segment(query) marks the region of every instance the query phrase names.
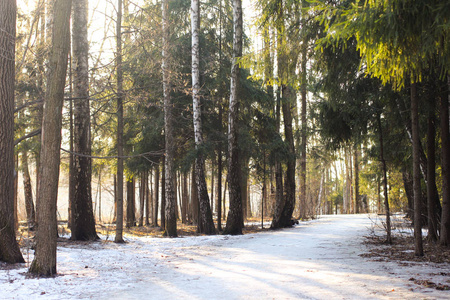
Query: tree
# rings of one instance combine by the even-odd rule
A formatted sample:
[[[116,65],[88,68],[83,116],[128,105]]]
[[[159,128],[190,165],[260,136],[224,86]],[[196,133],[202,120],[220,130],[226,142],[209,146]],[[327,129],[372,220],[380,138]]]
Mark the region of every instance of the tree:
[[[441,139],[442,143],[441,147],[442,173],[442,186],[443,199],[440,238],[440,243],[445,246],[450,247],[450,144],[449,121],[449,113],[450,81],[450,76],[449,74],[447,85],[447,93],[442,93],[440,101],[440,119]]]
[[[400,90],[407,84],[411,84],[411,119],[413,156],[414,200],[414,207],[415,255],[422,256],[423,252],[421,228],[420,159],[420,139],[419,132],[417,83],[421,81],[430,66],[434,66],[445,79],[450,70],[450,56],[447,39],[449,24],[448,13],[450,6],[448,2],[410,1],[399,1],[366,1],[334,6],[322,1],[316,8],[320,11],[328,33],[328,37],[347,39],[353,35],[356,39],[359,52],[366,67],[366,72],[381,79],[384,84],[389,82],[393,84],[394,88]],[[450,212],[450,209],[443,208],[443,218],[445,210]],[[445,206],[450,204],[444,201]],[[445,226],[450,226],[448,221]]]
[[[174,163],[175,157],[175,152],[173,118],[173,110],[170,92],[170,80],[169,45],[169,0],[162,0],[163,31],[162,62],[163,84],[164,108],[165,132],[165,196],[166,200],[165,207],[165,230],[164,235],[172,237],[177,237],[176,201],[176,197],[174,185],[175,176],[175,167]]]
[[[38,187],[37,216],[36,248],[35,257],[28,272],[42,276],[53,276],[57,274],[56,256],[57,222],[56,207],[58,187],[60,156],[62,117],[62,110],[64,98],[64,90],[70,41],[70,24],[71,0],[55,0],[53,7],[52,42],[48,65],[48,75],[46,97],[43,116],[40,170],[40,175]]]
[[[202,113],[201,112],[202,107],[200,101],[200,72],[199,67],[200,63],[199,52],[200,43],[199,39],[200,19],[200,4],[199,0],[191,0],[192,47],[192,83],[193,105],[193,119],[194,125],[195,145],[197,152],[197,156],[195,164],[197,178],[196,179],[198,192],[200,213],[198,222],[197,223],[197,230],[199,233],[214,234],[215,231],[210,204],[205,177],[205,167],[203,151]]]
[[[123,204],[123,176],[124,178],[123,169],[124,169],[123,162],[123,119],[123,88],[122,43],[122,18],[123,4],[122,0],[118,0],[116,31],[116,43],[117,51],[116,55],[117,97],[117,169],[117,175],[116,206],[116,230],[115,243],[123,243],[123,221],[124,217]]]
[[[413,178],[414,200],[414,226],[415,256],[423,256],[423,249],[421,215],[421,193],[420,170],[419,147],[420,140],[419,131],[419,124],[418,103],[417,90],[416,83],[411,84],[411,112],[412,128],[413,150]]]
[[[91,157],[90,110],[89,87],[89,75],[88,58],[89,54],[88,35],[88,0],[73,0],[73,10],[72,43],[73,51],[72,62],[74,66],[74,96],[75,100],[74,111],[74,150],[75,154],[73,160],[74,167],[73,171],[74,182],[74,186],[71,209],[71,240],[93,240],[98,239],[95,227],[95,222],[92,204],[91,185],[91,176],[92,172]]]
[[[230,207],[227,218],[226,227],[224,231],[225,234],[242,234],[243,223],[242,200],[241,193],[240,174],[241,170],[239,162],[238,133],[239,104],[240,102],[238,90],[240,77],[240,67],[238,60],[242,55],[242,41],[243,31],[242,4],[241,0],[233,0],[233,22],[234,26],[233,37],[233,60],[231,72],[230,95],[228,118],[228,150],[229,154],[228,165],[228,183]]]
[[[15,75],[15,47],[16,25],[16,0],[8,0],[0,2],[0,49],[1,53],[0,58],[0,157],[0,180],[2,183],[0,189],[0,261],[11,263],[19,263],[24,262],[20,249],[16,240],[14,221],[14,126],[14,97]]]

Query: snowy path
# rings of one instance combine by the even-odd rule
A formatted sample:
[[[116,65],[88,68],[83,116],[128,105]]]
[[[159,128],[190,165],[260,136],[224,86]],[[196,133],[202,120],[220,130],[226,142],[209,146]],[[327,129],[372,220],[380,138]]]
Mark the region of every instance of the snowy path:
[[[362,237],[368,234],[372,221],[365,215],[341,215],[337,216],[324,216],[315,221],[303,223],[291,229],[239,236],[192,237],[173,239],[143,238],[130,238],[127,245],[117,245],[113,243],[97,243],[87,246],[58,247],[58,270],[63,275],[53,279],[24,279],[25,268],[17,270],[0,270],[0,299],[214,299],[434,299],[450,299],[450,291],[440,291],[416,285],[407,280],[412,277],[418,278],[422,275],[432,277],[434,272],[449,272],[449,265],[440,265],[437,270],[418,264],[406,267],[394,262],[375,262],[358,256],[366,251]]]

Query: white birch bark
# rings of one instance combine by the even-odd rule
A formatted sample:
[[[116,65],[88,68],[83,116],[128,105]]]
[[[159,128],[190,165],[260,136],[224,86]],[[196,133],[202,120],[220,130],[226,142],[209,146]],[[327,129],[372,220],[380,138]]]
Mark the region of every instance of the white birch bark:
[[[199,0],[191,0],[191,15],[192,37],[192,83],[193,105],[193,120],[194,126],[195,144],[197,152],[196,165],[196,177],[198,193],[200,213],[197,225],[197,231],[201,233],[210,234],[214,234],[215,231],[207,188],[205,177],[205,164],[202,152],[203,137],[202,128],[201,110],[200,91],[200,74],[199,67],[200,63],[199,54],[199,40],[200,18],[200,4]]]

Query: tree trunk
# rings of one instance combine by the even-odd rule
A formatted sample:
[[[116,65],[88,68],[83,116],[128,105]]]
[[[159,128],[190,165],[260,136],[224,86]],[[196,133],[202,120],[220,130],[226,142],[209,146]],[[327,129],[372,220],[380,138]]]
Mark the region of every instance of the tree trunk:
[[[383,136],[381,120],[380,115],[378,115],[379,138],[380,144],[380,159],[382,163],[383,175],[383,180],[384,202],[385,206],[386,222],[386,228],[387,236],[386,241],[388,244],[392,244],[391,231],[390,208],[389,206],[388,195],[387,172],[386,162],[384,158],[384,151]]]
[[[102,223],[102,192],[101,179],[101,175],[102,171],[100,167],[99,171],[98,184],[99,193],[98,210],[98,222]]]
[[[0,56],[0,153],[0,227],[0,260],[9,263],[20,263],[24,262],[20,249],[16,240],[14,213],[14,110],[15,69],[15,65],[16,8],[16,0],[4,0],[0,2],[0,48],[2,52]]]
[[[354,156],[354,168],[355,188],[355,213],[359,213],[364,212],[361,204],[359,192],[359,147],[358,143],[355,143]]]
[[[150,225],[150,219],[152,215],[153,211],[153,204],[152,206],[153,200],[153,190],[152,181],[153,173],[151,169],[147,171],[146,182],[145,181],[146,186],[145,205],[146,209],[145,210],[145,225],[148,226]]]
[[[124,128],[123,119],[123,88],[122,43],[122,18],[123,4],[122,0],[118,0],[116,28],[116,52],[117,92],[117,153],[118,157],[117,162],[117,184],[116,207],[116,230],[115,243],[124,243],[123,236],[123,221],[124,217],[123,206],[123,194],[124,196],[123,185],[124,170],[123,161],[123,132]]]
[[[230,204],[227,220],[226,227],[224,231],[225,234],[242,234],[243,223],[241,190],[240,181],[240,174],[241,170],[239,162],[238,133],[239,111],[239,104],[240,102],[238,94],[240,75],[240,66],[237,60],[242,56],[243,17],[242,16],[242,5],[241,0],[233,0],[233,24],[234,28],[233,35],[233,56],[231,77],[230,90],[229,115],[228,120],[228,149],[229,153],[228,172],[228,184]]]
[[[428,231],[427,240],[433,243],[437,242],[438,238],[438,224],[435,199],[436,199],[435,191],[433,187],[436,185],[436,176],[435,167],[436,169],[435,140],[436,131],[435,128],[435,99],[430,99],[430,105],[428,118],[427,133],[427,179],[428,177],[427,186],[427,201],[428,223]]]
[[[56,256],[57,222],[56,207],[58,188],[62,119],[62,110],[64,98],[64,91],[69,49],[70,41],[70,22],[71,0],[55,0],[53,7],[53,15],[52,46],[48,63],[48,74],[46,98],[44,109],[42,132],[41,136],[42,140],[41,158],[40,165],[40,181],[38,185],[38,194],[37,209],[39,212],[37,220],[38,226],[36,236],[36,246],[35,257],[29,269],[30,273],[43,276],[52,276],[57,274]]]
[[[219,232],[222,231],[222,198],[221,200],[222,194],[222,153],[220,145],[219,147],[217,157],[217,187],[216,194],[217,200],[216,204],[217,216],[217,229]],[[221,121],[221,108],[219,108],[219,117]]]
[[[301,65],[301,105],[301,143],[300,172],[300,219],[307,219],[306,211],[307,213],[306,196],[306,164],[307,156],[306,158],[307,144],[307,104],[307,89],[306,91],[307,83],[306,65],[307,63],[307,48],[306,39],[303,39]]]
[[[267,193],[266,174],[266,154],[264,149],[263,154],[263,179],[261,203],[261,228],[264,229],[264,220],[265,208],[267,201]]]
[[[200,54],[199,48],[200,12],[200,4],[199,0],[191,0],[191,16],[192,38],[192,79],[193,101],[193,120],[194,126],[195,144],[197,155],[195,166],[197,179],[196,177],[199,200],[199,219],[197,225],[197,231],[200,233],[211,234],[215,234],[215,229],[210,204],[205,177],[205,164],[203,152],[203,138],[201,112],[200,93],[200,72],[199,68],[200,62],[199,54]]]
[[[196,180],[196,175],[195,164],[192,169],[191,186],[191,219],[193,223],[197,225],[199,220],[199,211],[198,192]]]
[[[449,108],[450,86],[450,76],[448,76],[447,94],[444,93],[441,97],[440,121],[442,150],[441,154],[442,166],[442,191],[443,197],[440,238],[440,243],[445,246],[450,247],[450,144],[449,121]]]
[[[414,197],[413,180],[411,175],[409,171],[405,169],[402,173],[402,177],[404,185],[405,193],[407,197],[408,207],[406,217],[413,219],[414,211],[414,207],[413,209],[414,203]]]
[[[249,173],[249,168],[248,168],[250,157],[246,154],[242,155],[241,156],[241,187],[243,215],[243,219],[246,220],[251,215],[251,211],[249,214],[250,207],[249,206],[248,181]]]
[[[141,172],[140,186],[139,195],[140,202],[139,221],[139,226],[144,226],[145,205],[146,195],[147,192],[145,183],[147,179],[146,176],[147,172],[146,171],[142,171],[144,172]]]
[[[418,152],[419,150],[420,167],[420,171],[426,183],[428,182],[427,158],[423,149],[422,143],[421,143],[419,138],[419,147]],[[413,143],[413,138],[411,121],[408,119],[403,119],[408,137],[410,139],[411,143],[412,145]],[[439,195],[436,183],[432,188],[435,189],[433,193],[436,197],[434,202],[438,205],[437,207],[437,211],[441,211],[442,209],[440,203]],[[408,109],[404,104],[402,101],[398,101],[397,104],[398,113],[401,119],[402,117],[401,111],[408,111]]]
[[[414,229],[415,251],[415,256],[423,256],[422,226],[421,223],[421,194],[420,171],[420,147],[419,124],[418,107],[417,88],[416,83],[411,83],[411,112],[412,130],[413,152],[413,175],[414,197]]]
[[[165,217],[164,236],[177,237],[177,231],[176,204],[176,198],[174,185],[175,175],[176,177],[174,164],[175,156],[175,144],[173,125],[173,106],[170,91],[170,81],[169,76],[170,72],[168,52],[169,54],[169,0],[162,0],[162,12],[163,20],[162,24],[163,28],[162,64],[163,82],[164,106],[165,138]]]
[[[295,205],[295,151],[292,122],[292,107],[291,102],[294,98],[290,87],[283,86],[282,91],[282,105],[284,124],[285,139],[289,150],[289,156],[287,164],[286,175],[284,184],[285,194],[284,201],[276,204],[276,208],[273,220],[271,226],[272,229],[287,227],[292,226],[292,216]]]
[[[127,195],[126,217],[126,227],[128,228],[132,227],[136,225],[135,208],[135,180],[133,176],[132,178],[128,179],[126,183]]]
[[[23,181],[24,191],[25,205],[27,217],[27,221],[29,230],[34,230],[35,224],[35,206],[34,208],[32,189],[31,180],[29,172],[28,159],[28,153],[25,149],[22,153],[22,161]]]
[[[183,224],[187,224],[187,215],[188,209],[187,211],[189,199],[188,196],[188,182],[187,177],[188,179],[188,174],[187,172],[183,174],[182,183],[182,200],[181,219]]]
[[[71,208],[72,217],[71,228],[71,240],[93,240],[98,239],[95,227],[95,220],[93,211],[91,189],[91,159],[90,116],[89,83],[89,75],[88,58],[89,54],[88,37],[88,0],[73,0],[72,44],[73,48],[73,61],[75,69],[74,76],[74,98],[76,99],[74,107],[74,150],[76,154],[73,159],[73,177],[75,181],[74,191]]]
[[[159,204],[159,195],[160,175],[160,167],[158,164],[155,171],[155,184],[154,195],[153,202],[154,200],[153,209],[153,226],[157,227],[158,225],[158,216],[159,210],[158,206]]]

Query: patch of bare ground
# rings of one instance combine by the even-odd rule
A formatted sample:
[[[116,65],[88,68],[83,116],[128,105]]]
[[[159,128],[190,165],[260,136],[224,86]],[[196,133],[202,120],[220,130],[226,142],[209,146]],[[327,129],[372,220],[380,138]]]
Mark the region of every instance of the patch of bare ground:
[[[145,226],[135,226],[123,229],[126,236],[139,237],[146,237],[163,238],[163,231],[160,226],[147,225]],[[86,246],[100,241],[72,241],[66,236],[70,236],[70,229],[68,229],[67,222],[61,220],[58,224],[58,231],[59,237],[57,241],[59,245],[69,246],[71,245]],[[19,228],[18,242],[21,248],[25,248],[34,249],[35,241],[34,239],[35,231],[28,230],[26,226],[24,225]],[[113,242],[115,234],[115,224],[99,223],[96,226],[97,234],[106,236],[106,240],[101,240],[101,242]],[[197,226],[191,223],[185,224],[178,222],[177,227],[177,232],[180,237],[191,236],[200,236],[204,235],[197,232]],[[270,230],[267,225],[262,230],[261,225],[256,225],[261,219],[253,218],[249,218],[246,225],[243,230],[244,234],[256,233]],[[271,221],[267,217],[264,221],[265,222]],[[217,234],[221,234],[221,232],[217,232]],[[222,221],[225,225],[225,220]]]
[[[392,244],[387,244],[385,235],[376,235],[377,230],[373,228],[371,234],[365,237],[366,239],[364,243],[367,247],[368,251],[359,256],[368,258],[373,261],[385,262],[394,261],[400,265],[406,267],[413,266],[417,264],[425,265],[433,265],[437,271],[442,266],[446,271],[424,274],[431,278],[425,279],[420,279],[412,277],[408,280],[420,286],[440,290],[450,290],[450,279],[448,279],[443,283],[434,283],[433,278],[438,277],[450,278],[450,272],[446,266],[450,264],[450,248],[442,247],[439,243],[431,242],[424,239],[423,244],[424,252],[424,256],[416,256],[414,253],[414,239],[412,235],[411,223],[408,219],[400,218],[393,218]]]

